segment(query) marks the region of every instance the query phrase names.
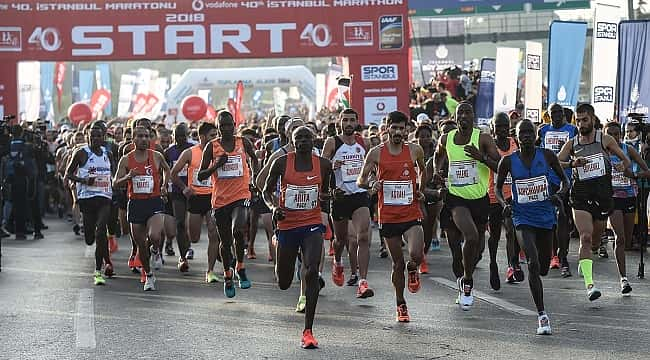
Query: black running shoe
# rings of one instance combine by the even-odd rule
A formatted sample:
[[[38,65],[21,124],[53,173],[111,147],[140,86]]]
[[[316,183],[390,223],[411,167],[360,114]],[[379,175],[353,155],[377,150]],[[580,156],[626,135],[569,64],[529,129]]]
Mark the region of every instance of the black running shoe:
[[[491,263],[490,266],[490,284],[492,289],[496,291],[500,289],[500,280],[498,272],[498,267],[496,263]]]
[[[347,282],[347,286],[357,286],[359,280],[357,275],[356,274],[352,274]]]

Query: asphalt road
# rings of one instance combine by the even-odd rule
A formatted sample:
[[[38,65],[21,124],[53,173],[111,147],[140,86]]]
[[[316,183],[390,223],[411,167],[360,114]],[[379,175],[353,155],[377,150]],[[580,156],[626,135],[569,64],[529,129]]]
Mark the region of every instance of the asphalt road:
[[[0,359],[335,359],[365,358],[370,359],[550,359],[650,359],[650,288],[647,280],[636,280],[638,253],[628,253],[628,269],[634,290],[630,298],[620,297],[614,258],[594,260],[595,281],[603,292],[603,297],[592,304],[587,300],[582,279],[576,276],[563,280],[555,269],[544,280],[546,306],[555,333],[551,336],[535,336],[536,316],[527,283],[508,285],[502,280],[502,289],[496,293],[489,288],[488,265],[483,259],[475,279],[478,300],[471,311],[463,312],[454,303],[455,295],[449,250],[443,242],[442,251],[429,254],[430,275],[425,275],[419,294],[406,294],[412,323],[396,324],[394,297],[390,281],[390,260],[377,258],[377,234],[374,230],[369,280],[376,294],[372,299],[356,300],[354,287],[335,287],[330,279],[330,260],[327,256],[324,274],[327,284],[321,293],[314,330],[320,350],[302,350],[299,345],[304,315],[293,312],[299,292],[298,284],[286,291],[280,290],[273,282],[272,266],[266,261],[266,244],[262,234],[258,232],[257,249],[258,259],[249,261],[247,266],[253,288],[245,290],[237,289],[237,296],[231,300],[224,297],[221,284],[203,283],[207,242],[205,235],[195,247],[196,255],[187,276],[176,271],[175,258],[167,257],[165,268],[157,273],[158,291],[144,293],[138,278],[125,267],[130,245],[128,238],[120,238],[120,250],[113,256],[117,275],[100,288],[93,285],[94,247],[88,248],[80,237],[73,234],[68,223],[50,218],[44,240],[21,240],[3,239],[2,271],[0,275]],[[499,255],[501,273],[506,272],[503,243]],[[577,242],[573,241],[570,261],[574,271]]]

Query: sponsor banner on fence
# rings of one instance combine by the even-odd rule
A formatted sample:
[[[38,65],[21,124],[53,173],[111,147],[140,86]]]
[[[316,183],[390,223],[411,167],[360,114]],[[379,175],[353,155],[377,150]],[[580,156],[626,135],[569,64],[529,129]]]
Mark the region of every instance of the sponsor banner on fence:
[[[592,67],[591,102],[595,110],[595,113],[602,122],[608,121],[613,119],[615,106],[616,72],[612,70],[617,69],[618,63],[618,24],[620,20],[620,6],[614,5],[595,3],[592,55]],[[604,69],[612,69],[610,72]]]
[[[495,79],[496,63],[495,59],[485,58],[481,62],[481,69],[479,85],[475,108],[477,123],[480,125],[488,124],[493,115],[494,103],[494,83]]]
[[[382,122],[383,118],[387,116],[390,112],[398,110],[397,103],[397,96],[386,96],[384,97],[364,97],[364,124],[379,124]]]
[[[640,113],[647,116],[649,112],[650,100],[650,68],[646,67],[650,65],[650,21],[621,21],[619,28],[619,57],[618,86],[618,109],[619,121],[623,124],[627,123],[627,113]]]
[[[541,123],[542,99],[542,44],[537,42],[526,41],[526,51],[524,60],[525,64],[525,118],[537,123]]]
[[[578,96],[586,38],[587,24],[583,22],[573,22],[553,21],[550,27],[548,77],[548,104],[556,103],[569,108],[574,109],[578,100]]]
[[[519,69],[519,53],[520,49],[516,48],[511,48],[497,47],[496,66],[494,88],[494,112],[505,111],[509,111],[515,109],[517,93],[517,84]]]

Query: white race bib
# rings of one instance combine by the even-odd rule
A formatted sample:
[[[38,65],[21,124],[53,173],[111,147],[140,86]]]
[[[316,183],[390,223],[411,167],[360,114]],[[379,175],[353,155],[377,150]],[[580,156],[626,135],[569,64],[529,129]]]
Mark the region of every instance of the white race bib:
[[[477,165],[478,167],[477,161],[473,160],[466,160],[464,161],[452,161],[449,166],[449,181],[452,186],[460,186],[473,185],[478,183],[478,176]]]
[[[544,140],[545,149],[550,150],[557,154],[561,149],[564,143],[566,143],[569,139],[569,133],[564,131],[550,131],[546,133]]]
[[[582,181],[592,179],[606,175],[605,161],[602,153],[590,155],[585,157],[587,163],[583,166],[577,168],[578,178]]]
[[[192,179],[192,183],[194,186],[201,187],[212,187],[212,185],[211,176],[202,181],[199,181],[198,178],[199,169],[193,169]]]
[[[383,203],[386,205],[410,205],[413,201],[413,185],[411,181],[383,181]]]
[[[228,159],[226,163],[217,169],[217,174],[218,178],[228,178],[243,177],[243,160],[241,155],[228,155]]]
[[[153,176],[149,175],[141,175],[137,176],[134,176],[132,180],[132,186],[134,194],[152,194],[154,187],[154,180]]]
[[[89,185],[88,187],[88,191],[94,192],[109,193],[111,188],[111,179],[110,175],[98,175],[100,176],[96,176],[93,185]]]
[[[345,160],[341,166],[341,173],[342,181],[347,183],[350,182],[356,182],[357,179],[361,171],[363,164],[363,159],[359,160]]]
[[[509,172],[505,180],[504,185],[511,185],[512,183],[512,178],[510,173]],[[494,173],[493,178],[494,185],[496,186],[498,177],[496,173]]]
[[[300,186],[288,184],[284,195],[285,202],[284,206],[290,210],[311,210],[316,208],[319,203],[319,192],[318,185],[312,185]]]
[[[632,185],[630,178],[626,177],[623,172],[617,171],[613,169],[612,172],[612,186],[614,187],[621,188],[628,187]]]
[[[532,178],[515,180],[515,184],[517,196],[517,203],[522,204],[544,201],[548,199],[548,184],[546,176],[540,176]]]

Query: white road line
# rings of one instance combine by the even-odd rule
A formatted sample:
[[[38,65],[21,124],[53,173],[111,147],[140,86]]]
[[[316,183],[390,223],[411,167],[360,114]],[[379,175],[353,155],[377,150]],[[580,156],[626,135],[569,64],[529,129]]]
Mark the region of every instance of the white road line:
[[[86,246],[84,252],[84,258],[94,258],[95,254],[95,248],[91,246]]]
[[[80,289],[79,298],[77,305],[77,310],[74,319],[74,325],[76,336],[76,347],[82,349],[95,349],[96,345],[94,310],[94,289]]]
[[[537,313],[533,311],[519,306],[511,303],[507,301],[494,297],[482,292],[477,290],[473,290],[474,296],[479,299],[496,306],[504,310],[518,314],[526,316],[537,316]],[[447,279],[436,277],[430,277],[430,279],[440,284],[450,288],[457,291],[457,287],[456,283]]]

